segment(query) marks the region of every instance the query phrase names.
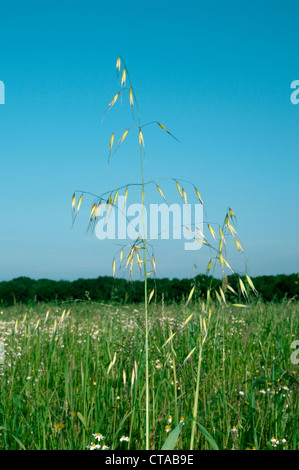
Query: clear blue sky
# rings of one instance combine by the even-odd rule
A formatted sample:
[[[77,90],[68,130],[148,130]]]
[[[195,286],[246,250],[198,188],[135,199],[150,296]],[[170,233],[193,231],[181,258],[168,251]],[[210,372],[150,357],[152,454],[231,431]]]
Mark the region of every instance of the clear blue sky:
[[[144,128],[146,148],[144,172],[146,180],[171,177],[190,180],[196,184],[204,200],[210,222],[222,222],[228,207],[232,207],[238,218],[238,232],[246,253],[249,273],[255,275],[298,272],[299,260],[298,182],[299,106],[290,103],[291,81],[299,79],[299,1],[162,1],[140,2],[58,1],[51,2],[29,1],[2,2],[0,12],[0,79],[5,85],[5,104],[0,106],[0,157],[1,161],[0,222],[0,281],[23,275],[35,278],[70,279],[111,274],[111,260],[119,248],[116,242],[99,240],[85,233],[91,201],[85,200],[75,226],[71,228],[70,200],[75,189],[90,191],[97,194],[124,184],[140,180],[138,147],[130,136],[107,165],[107,149],[113,128],[132,125],[128,103],[117,103],[101,124],[106,106],[118,90],[114,65],[119,54],[125,58],[139,102],[142,121],[159,120],[179,138],[180,145],[158,128]],[[192,275],[194,263],[202,273],[210,256],[207,250],[185,253],[180,242],[167,243],[157,240],[155,246],[158,277],[184,277]],[[232,265],[243,269],[234,250],[228,257]],[[163,182],[163,191],[175,201],[176,194]],[[148,197],[158,202],[150,191]]]

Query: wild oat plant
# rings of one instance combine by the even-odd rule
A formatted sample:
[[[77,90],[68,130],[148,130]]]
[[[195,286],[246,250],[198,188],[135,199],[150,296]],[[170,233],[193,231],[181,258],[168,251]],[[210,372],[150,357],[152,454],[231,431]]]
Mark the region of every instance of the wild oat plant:
[[[299,330],[298,303],[293,300],[279,304],[265,303],[260,299],[249,276],[240,277],[227,262],[227,248],[232,240],[241,255],[243,250],[236,231],[234,211],[229,208],[222,225],[209,224],[205,213],[208,236],[196,226],[186,227],[197,242],[212,253],[206,271],[214,276],[217,264],[223,269],[223,279],[213,288],[208,289],[206,298],[199,297],[196,279],[187,299],[177,303],[157,302],[156,288],[149,291],[148,278],[155,275],[156,263],[152,245],[144,227],[137,233],[135,241],[122,247],[119,252],[119,263],[112,259],[112,272],[115,277],[118,264],[128,270],[132,278],[134,267],[140,270],[144,284],[144,303],[131,305],[120,304],[112,300],[109,304],[95,303],[88,299],[60,304],[15,305],[0,311],[0,449],[83,449],[98,450],[137,449],[193,450],[224,449],[298,449],[298,366],[291,361],[291,344]],[[146,189],[153,184],[164,201],[166,192],[160,181],[145,182],[143,171],[144,143],[144,126],[154,125],[173,137],[163,124],[156,122],[141,124],[138,104],[125,62],[120,56],[115,64],[120,88],[109,104],[107,111],[127,95],[132,111],[136,111],[138,125],[123,129],[115,146],[115,131],[110,138],[109,155],[122,144],[129,132],[136,133],[139,150],[141,178],[139,182],[128,184],[94,197],[91,207],[88,228],[94,228],[105,207],[107,219],[112,209],[124,211],[118,204],[120,192],[124,191],[124,203],[134,186],[140,189],[143,226],[145,222]],[[179,200],[186,204],[192,192],[201,205],[203,201],[196,185],[171,177],[164,185],[176,185]],[[73,223],[84,200],[90,193],[74,193],[72,200]],[[235,290],[228,284],[226,275],[229,271],[237,277],[239,289]]]

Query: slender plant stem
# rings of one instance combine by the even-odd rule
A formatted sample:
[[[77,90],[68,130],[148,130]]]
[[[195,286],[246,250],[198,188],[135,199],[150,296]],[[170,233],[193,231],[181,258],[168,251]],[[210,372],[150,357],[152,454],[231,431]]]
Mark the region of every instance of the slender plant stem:
[[[196,387],[195,395],[194,399],[193,416],[192,428],[190,446],[190,450],[193,450],[195,434],[198,408],[199,389],[200,379],[201,366],[202,358],[202,346],[200,343],[197,372]]]

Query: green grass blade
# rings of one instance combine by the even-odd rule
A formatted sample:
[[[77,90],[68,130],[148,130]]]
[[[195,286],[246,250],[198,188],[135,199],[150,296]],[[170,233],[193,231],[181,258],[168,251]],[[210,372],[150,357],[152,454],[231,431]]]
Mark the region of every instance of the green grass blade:
[[[173,450],[178,440],[183,424],[184,423],[179,423],[169,435],[164,444],[161,450]]]

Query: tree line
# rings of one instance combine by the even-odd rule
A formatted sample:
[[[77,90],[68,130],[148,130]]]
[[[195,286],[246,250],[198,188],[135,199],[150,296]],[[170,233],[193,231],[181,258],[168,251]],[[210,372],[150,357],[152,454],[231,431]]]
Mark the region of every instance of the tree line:
[[[133,303],[142,302],[144,298],[144,285],[142,281],[135,280],[129,281],[125,279],[104,276],[94,279],[78,279],[73,281],[41,279],[35,280],[28,277],[19,277],[9,281],[0,281],[0,305],[7,306],[18,303],[51,302],[82,300],[102,301],[104,302],[115,301],[119,303]],[[211,288],[212,292],[220,286],[225,290],[228,300],[236,300],[229,290],[225,289],[227,283],[241,296],[237,277],[229,276],[225,279],[216,279],[206,275],[199,275],[192,279],[170,279],[166,278],[158,279],[148,279],[148,285],[149,291],[155,288],[155,301],[161,301],[162,297],[166,303],[173,302],[180,302],[187,298],[194,283],[196,287],[195,292],[196,297],[201,298],[206,297],[207,289]],[[252,279],[259,297],[266,301],[280,301],[285,298],[299,298],[299,273],[289,275],[259,276]],[[243,278],[246,286],[246,277]]]

